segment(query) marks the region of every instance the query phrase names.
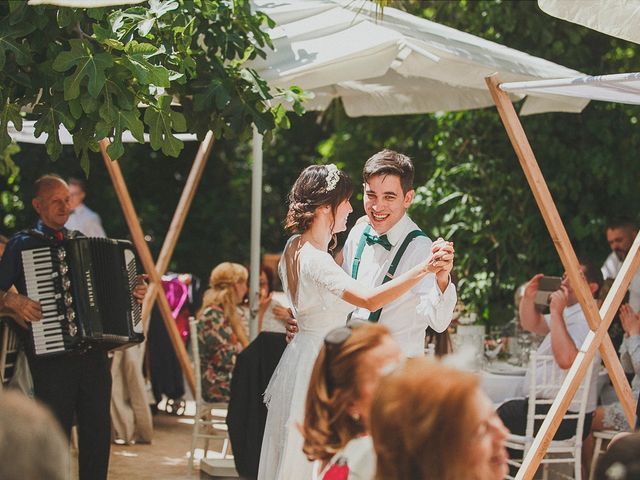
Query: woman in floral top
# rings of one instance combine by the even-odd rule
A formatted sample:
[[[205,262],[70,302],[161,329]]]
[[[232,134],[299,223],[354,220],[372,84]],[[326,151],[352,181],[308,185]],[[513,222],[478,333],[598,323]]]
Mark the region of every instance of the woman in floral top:
[[[198,314],[198,323],[197,330],[201,369],[202,398],[208,402],[229,402],[231,377],[237,355],[249,342],[243,325],[239,306],[247,291],[247,283],[248,273],[246,268],[238,264],[226,262],[217,266],[212,270],[209,281],[209,288],[204,293],[202,306]]]

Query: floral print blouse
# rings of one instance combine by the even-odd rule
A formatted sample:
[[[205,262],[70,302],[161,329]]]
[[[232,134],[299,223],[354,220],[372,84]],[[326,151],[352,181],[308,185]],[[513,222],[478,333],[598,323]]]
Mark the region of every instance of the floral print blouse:
[[[221,308],[214,306],[205,309],[197,325],[197,330],[201,372],[202,397],[206,402],[228,402],[230,397],[230,385],[232,373],[235,365],[237,354],[242,350],[242,346],[232,328],[231,324],[225,317]]]

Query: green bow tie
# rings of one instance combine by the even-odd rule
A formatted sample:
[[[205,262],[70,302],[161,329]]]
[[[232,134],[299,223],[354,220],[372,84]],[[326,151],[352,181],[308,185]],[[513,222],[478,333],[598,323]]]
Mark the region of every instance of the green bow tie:
[[[391,250],[392,246],[387,237],[387,235],[383,235],[379,236],[368,233],[364,233],[365,238],[368,245],[379,244],[388,251]]]

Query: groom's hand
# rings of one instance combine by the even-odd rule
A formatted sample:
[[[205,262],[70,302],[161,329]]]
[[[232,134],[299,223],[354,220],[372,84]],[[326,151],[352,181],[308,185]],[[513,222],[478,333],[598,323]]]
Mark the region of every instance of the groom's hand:
[[[432,245],[431,252],[431,256],[428,261],[429,264],[436,276],[436,280],[441,291],[444,292],[449,283],[450,277],[450,273],[453,267],[455,252],[454,247],[452,242],[449,242],[439,237]]]
[[[431,250],[431,254],[427,261],[428,269],[431,273],[434,273],[438,276],[448,276],[452,269],[454,258],[454,247],[452,242],[448,242],[441,238],[438,238],[432,245]]]
[[[291,309],[279,305],[275,305],[272,310],[274,315],[277,319],[285,324],[286,332],[286,338],[287,342],[291,342],[295,335],[298,331],[298,326],[297,321],[293,317]]]

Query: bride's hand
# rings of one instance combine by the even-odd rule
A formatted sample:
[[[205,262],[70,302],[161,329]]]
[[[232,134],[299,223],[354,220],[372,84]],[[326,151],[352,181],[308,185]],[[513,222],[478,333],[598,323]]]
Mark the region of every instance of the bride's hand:
[[[438,274],[442,272],[448,275],[452,269],[455,251],[452,242],[448,242],[439,237],[432,245],[431,254],[426,263],[426,272]]]

